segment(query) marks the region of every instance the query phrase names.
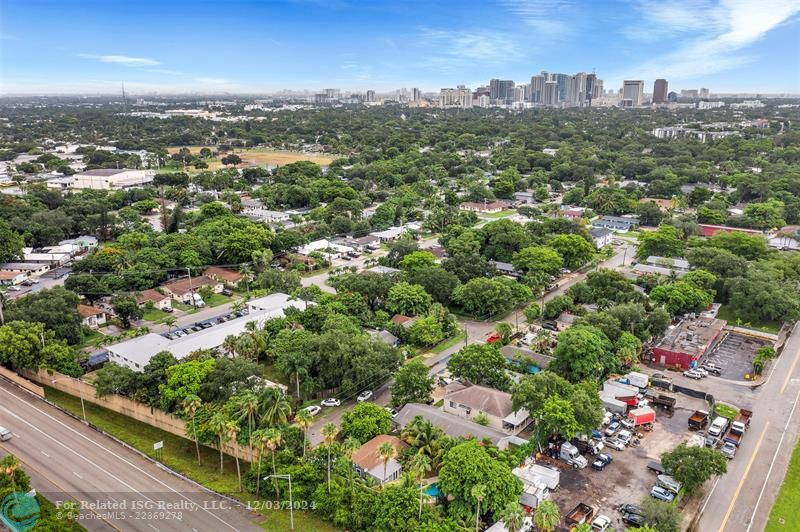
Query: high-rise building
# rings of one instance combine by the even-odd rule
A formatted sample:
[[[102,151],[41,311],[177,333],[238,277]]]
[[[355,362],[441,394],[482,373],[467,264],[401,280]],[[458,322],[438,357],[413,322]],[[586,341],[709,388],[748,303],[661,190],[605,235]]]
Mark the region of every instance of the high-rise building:
[[[644,98],[644,80],[625,80],[623,86],[623,101],[630,100],[630,106],[637,106],[642,105]]]
[[[663,79],[656,79],[654,83],[653,94],[652,100],[653,104],[661,104],[667,102],[668,88],[668,84],[667,80]]]
[[[411,95],[412,101],[416,102],[421,101],[422,97],[422,93],[420,89],[418,88],[412,88],[411,91]]]
[[[551,75],[553,80],[557,82],[558,87],[559,97],[559,101],[567,101],[568,99],[569,85],[572,77],[566,74],[556,73]]]
[[[680,94],[682,98],[686,98],[697,99],[699,96],[699,91],[696,89],[683,89]]]
[[[596,75],[594,73],[585,75],[585,90],[584,94],[583,101],[586,105],[591,106],[592,99],[596,97],[595,94],[595,89],[597,80]]]
[[[365,101],[368,102],[375,102],[375,91],[373,90],[367,90],[366,93]]]
[[[701,88],[699,92],[699,97],[702,98],[708,98],[710,95],[710,90],[707,88]]]
[[[541,73],[543,74],[532,76],[531,81],[531,94],[530,101],[534,103],[543,103],[544,97],[545,83],[547,80],[547,76],[545,72]]]
[[[524,85],[519,85],[515,86],[514,91],[514,102],[523,102],[527,100],[527,94],[529,91],[530,85],[526,84],[522,84]]]
[[[439,106],[445,108],[449,107],[470,108],[472,107],[472,91],[460,84],[457,88],[444,88],[440,90],[439,102]]]
[[[547,106],[553,107],[559,105],[559,89],[557,81],[546,81],[545,84],[543,103]]]
[[[678,93],[672,91],[668,93],[667,97],[667,101],[669,102],[673,102],[673,103],[678,101]]]
[[[512,80],[506,80],[492,79],[490,82],[490,98],[498,103],[505,104],[511,103],[514,99],[514,89],[515,85]]]

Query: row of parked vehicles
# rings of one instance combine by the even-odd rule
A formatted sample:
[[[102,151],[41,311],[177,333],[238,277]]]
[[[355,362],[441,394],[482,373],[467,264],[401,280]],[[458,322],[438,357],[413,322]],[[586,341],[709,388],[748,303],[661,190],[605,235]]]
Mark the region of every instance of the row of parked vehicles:
[[[729,460],[734,458],[745,433],[749,427],[753,415],[751,410],[745,409],[740,409],[733,421],[721,416],[716,416],[708,425],[711,417],[707,411],[699,410],[694,412],[688,420],[688,429],[700,431],[708,427],[705,433],[704,446],[712,448],[718,448]]]
[[[195,322],[193,325],[167,333],[163,333],[162,336],[174,340],[204,329],[210,328],[216,325],[224,323],[233,319],[241,317],[249,314],[249,309],[243,309],[231,313],[207,320],[199,322]]]
[[[683,372],[683,376],[697,380],[707,377],[709,374],[717,376],[721,376],[721,367],[709,362],[705,362],[701,365]]]

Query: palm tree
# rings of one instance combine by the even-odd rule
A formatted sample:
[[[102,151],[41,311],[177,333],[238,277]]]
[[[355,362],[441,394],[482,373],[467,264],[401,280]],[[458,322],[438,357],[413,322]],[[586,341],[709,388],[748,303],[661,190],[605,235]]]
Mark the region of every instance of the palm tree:
[[[303,409],[298,411],[295,417],[295,423],[303,432],[303,459],[306,455],[307,439],[307,431],[313,421],[313,418],[308,410]]]
[[[535,525],[540,531],[547,532],[553,532],[560,523],[560,511],[558,507],[553,501],[545,500],[539,504],[535,511],[533,520]]]
[[[9,478],[9,481],[13,492],[16,492],[16,487],[15,482],[16,478],[16,474],[20,467],[20,460],[14,455],[8,454],[0,463],[0,472]]]
[[[278,429],[272,428],[266,431],[266,446],[268,450],[270,450],[272,457],[273,476],[277,474],[275,456],[276,451],[282,442],[282,434]],[[273,478],[277,496],[280,500],[280,494],[279,487],[277,483],[277,479]]]
[[[525,522],[526,514],[521,505],[517,502],[510,502],[503,510],[500,516],[505,525],[506,529],[510,532],[519,532],[523,527]]]
[[[237,407],[238,421],[242,421],[246,418],[248,423],[249,444],[252,448],[253,442],[253,435],[254,419],[259,411],[259,399],[255,392],[249,389],[241,393],[238,398],[236,403]]]
[[[423,500],[424,486],[422,485],[422,481],[426,473],[431,471],[431,461],[429,457],[423,453],[418,452],[411,459],[409,463],[409,467],[414,474],[418,485],[419,493],[419,513],[418,518],[421,519]]]
[[[169,327],[168,332],[172,332],[174,326],[177,322],[177,318],[175,316],[169,315],[162,319],[163,323]]]
[[[222,345],[223,350],[231,357],[235,357],[237,349],[237,337],[233,335],[229,335],[224,338]]]
[[[196,451],[199,466],[201,462],[199,447],[199,441],[195,421],[196,413],[202,405],[201,399],[196,395],[187,395],[187,397],[183,400],[182,405],[183,411],[185,415],[191,418],[193,435],[196,446]]]
[[[217,410],[206,423],[206,428],[217,435],[220,455],[220,473],[222,473],[224,467],[223,460],[224,462],[223,445],[227,432],[227,428],[228,418],[225,412],[221,410]]]
[[[301,376],[305,377],[308,373],[309,358],[299,351],[290,351],[285,356],[279,357],[277,364],[279,369],[295,381],[296,387],[296,397],[300,400],[300,384]]]
[[[249,283],[253,274],[253,270],[248,264],[244,264],[240,267],[239,272],[242,276],[242,280],[245,282],[247,291],[249,294]],[[236,303],[234,303],[235,308]]]
[[[291,413],[291,406],[283,391],[279,388],[270,386],[261,391],[258,397],[260,417],[260,422],[262,425],[271,426],[283,423],[286,423]]]
[[[352,437],[347,437],[342,445],[342,449],[349,462],[348,472],[348,478],[350,485],[350,489],[351,501],[353,496],[353,489],[354,485],[353,480],[353,466],[352,461],[353,455],[361,446],[358,440]]]
[[[268,431],[264,430],[257,430],[252,434],[258,454],[257,481],[256,498],[259,498],[262,466],[262,459],[269,437]]]
[[[241,336],[235,338],[235,350],[238,355],[243,356],[252,360],[257,360],[257,347],[255,342],[251,336],[242,334]]]
[[[486,495],[486,487],[481,484],[476,484],[471,488],[470,492],[471,496],[475,499],[477,503],[476,516],[476,532],[479,532],[480,528],[480,506],[481,502],[485,499]]]
[[[401,431],[401,439],[416,449],[430,458],[432,467],[435,471],[439,468],[443,453],[441,445],[444,434],[442,430],[434,425],[429,421],[421,417],[416,417]]]
[[[227,439],[236,443],[238,434],[240,429],[237,423],[231,420],[226,423],[227,433]],[[236,463],[238,481],[239,485],[239,492],[242,492],[242,484],[240,466],[239,461],[238,454],[237,450],[234,450],[234,455]]]
[[[383,463],[383,476],[381,482],[381,486],[383,487],[386,479],[388,463],[391,459],[395,457],[397,452],[395,448],[391,443],[387,441],[380,445],[377,451],[378,456],[380,457]]]
[[[322,433],[327,450],[328,457],[327,458],[327,483],[328,491],[330,494],[330,483],[331,461],[331,447],[334,442],[339,431],[339,427],[332,423],[327,423],[322,428]]]

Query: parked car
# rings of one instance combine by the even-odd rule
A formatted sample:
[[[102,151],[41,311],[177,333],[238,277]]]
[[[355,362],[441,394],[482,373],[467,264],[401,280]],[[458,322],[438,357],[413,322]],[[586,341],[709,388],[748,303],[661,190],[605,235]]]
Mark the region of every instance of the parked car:
[[[642,509],[639,505],[633,504],[623,504],[618,507],[619,512],[639,515],[643,515]]]
[[[700,374],[703,378],[707,377],[709,373],[708,371],[701,367],[697,367],[693,370]]]
[[[325,407],[337,407],[341,405],[341,401],[339,399],[335,398],[327,398],[322,401],[321,400],[321,405]]]
[[[651,461],[650,463],[649,461],[647,468],[651,471],[658,475],[663,474],[667,471],[665,469],[663,466],[660,462],[655,461]]]
[[[541,325],[543,329],[549,330],[553,332],[558,332],[558,327],[556,323],[551,321],[545,321]]]
[[[592,468],[598,471],[601,471],[613,461],[613,459],[610,455],[603,453],[597,455],[595,460],[592,464]]]
[[[174,333],[175,336],[179,338],[180,338],[186,335],[186,333],[182,330],[176,330]]]
[[[390,414],[393,419],[398,415],[398,411],[390,407],[385,407],[385,410]]]
[[[608,426],[605,431],[605,435],[608,436],[613,436],[620,428],[620,423],[616,421],[612,421]]]
[[[607,447],[614,449],[618,451],[622,451],[625,447],[625,444],[616,438],[607,438],[604,442]]]
[[[617,434],[616,438],[620,441],[625,445],[629,445],[631,441],[633,436],[632,432],[626,429],[621,431]]]
[[[221,291],[221,293],[222,295],[230,297],[231,296],[233,296],[233,291],[229,289],[225,288]]]
[[[29,287],[32,286],[34,284],[32,280],[28,279],[26,279],[21,282],[22,287],[23,286]]]
[[[352,260],[351,257],[350,257],[346,255],[343,255],[339,258],[342,260],[346,261],[350,261]]]
[[[733,459],[735,456],[737,450],[737,446],[733,443],[729,442],[725,442],[720,449],[723,455],[724,455],[729,459]]]
[[[683,373],[684,376],[692,379],[699,380],[703,378],[703,375],[697,371],[693,369],[691,369],[684,372]]]
[[[657,476],[657,485],[662,487],[670,491],[675,494],[679,493],[682,486],[682,483],[673,478],[671,475],[663,474]]]
[[[671,502],[674,498],[674,494],[668,490],[662,487],[658,486],[654,486],[650,492],[651,497],[667,502]]]
[[[169,313],[173,313],[174,311],[175,310],[171,307],[166,307],[161,310],[164,312]]]
[[[373,392],[370,390],[365,390],[360,393],[357,397],[357,401],[359,402],[363,402],[368,400],[373,397]]]
[[[318,414],[322,410],[320,406],[316,405],[310,405],[312,406],[305,407],[303,410],[307,412],[312,416],[314,416]]]
[[[591,525],[591,529],[597,531],[602,532],[608,529],[611,523],[611,519],[604,515],[598,515],[594,520]]]
[[[644,518],[642,515],[634,513],[623,513],[622,517],[622,521],[627,524],[632,525],[637,527],[642,526],[645,522]]]
[[[10,291],[14,292],[18,292],[22,289],[17,286],[11,285],[13,286],[8,286],[7,290]]]
[[[352,251],[350,251],[346,253],[346,255],[352,258],[357,258],[360,256],[358,252]]]
[[[635,421],[629,418],[626,418],[620,421],[621,425],[627,429],[633,429],[635,425]],[[646,403],[646,400],[642,399],[644,400],[639,401],[638,405],[638,408],[642,408],[647,405],[642,403]]]
[[[13,435],[11,431],[11,430],[8,429],[4,427],[0,426],[0,441],[6,441],[11,439]]]

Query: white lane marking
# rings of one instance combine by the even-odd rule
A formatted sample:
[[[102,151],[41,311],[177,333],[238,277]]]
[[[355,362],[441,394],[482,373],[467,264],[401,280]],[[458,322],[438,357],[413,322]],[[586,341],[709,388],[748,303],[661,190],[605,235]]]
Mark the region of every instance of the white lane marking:
[[[41,453],[45,456],[49,458],[50,458],[50,455],[44,451],[42,450],[41,449]]]
[[[118,501],[113,497],[109,495],[107,495],[108,498],[115,503],[118,503]]]
[[[149,523],[147,523],[149,527],[158,532],[160,530],[157,528],[153,525]]]
[[[20,438],[20,437],[17,433],[13,432],[12,431],[12,435],[16,438]]]
[[[190,502],[193,506],[205,512],[226,526],[235,531],[239,530],[238,529],[214,513],[193,501],[166,483],[157,478],[126,459],[69,426],[27,401],[3,388],[0,388],[1,391],[11,396],[77,435],[92,444],[108,453],[179,496],[185,500]],[[105,472],[113,478],[149,500],[153,500],[147,497],[111,473],[102,469],[82,455],[39,429],[18,416],[4,407],[0,407],[11,415],[19,419],[36,430],[72,452],[84,460]]]
[[[83,480],[83,477],[79,474],[77,472],[73,471],[73,474],[80,479]]]

